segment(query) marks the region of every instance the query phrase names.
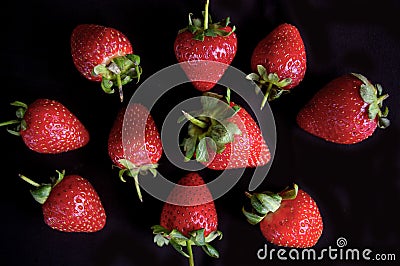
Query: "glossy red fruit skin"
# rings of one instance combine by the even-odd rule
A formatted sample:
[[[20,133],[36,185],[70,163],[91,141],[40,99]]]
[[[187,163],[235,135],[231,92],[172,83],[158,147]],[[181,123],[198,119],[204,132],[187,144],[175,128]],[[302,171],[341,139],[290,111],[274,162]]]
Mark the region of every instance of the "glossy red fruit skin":
[[[187,190],[176,187],[170,192],[166,203],[164,203],[161,214],[160,225],[170,230],[176,229],[184,235],[188,237],[190,232],[205,228],[204,235],[207,236],[212,232],[217,230],[218,224],[218,218],[214,202],[211,194],[207,187],[203,186],[205,183],[202,177],[197,173],[193,172],[187,174],[178,181],[178,185],[194,187],[198,186],[202,186],[204,187],[192,188],[195,190],[188,192]],[[167,203],[170,202],[175,202],[180,204],[178,205]]]
[[[217,153],[211,162],[203,162],[207,167],[214,170],[219,170],[250,167],[251,168],[265,165],[271,160],[271,154],[260,129],[257,124],[248,112],[244,108],[240,108],[240,110],[231,118],[227,121],[234,123],[239,127],[241,134],[234,136],[234,142],[226,144],[225,150],[221,153]],[[233,101],[230,104],[231,108],[236,105]],[[212,154],[211,149],[208,153]]]
[[[20,130],[20,134],[27,147],[34,151],[41,153],[55,154],[74,150],[83,147],[89,142],[90,138],[88,131],[75,115],[62,104],[55,100],[39,98],[29,105],[24,115],[24,119],[28,128]]]
[[[301,109],[297,115],[296,120],[299,127],[313,135],[334,143],[345,144],[352,144],[360,142],[371,136],[377,127],[378,118],[374,119],[369,119],[368,114],[368,103],[364,102],[360,95],[360,88],[362,81],[356,77],[350,74],[345,74],[334,79],[327,84],[315,94],[307,104]]]
[[[288,85],[282,88],[287,90],[296,87],[304,78],[307,67],[307,60],[305,46],[299,31],[298,28],[293,25],[286,23],[284,23],[279,25],[258,43],[253,51],[251,58],[251,68],[253,72],[257,73],[257,65],[263,65],[266,69],[268,73],[276,73],[280,79],[291,78],[292,82]]]
[[[236,54],[237,48],[237,38],[235,33],[233,32],[228,36],[219,36],[213,37],[205,36],[203,41],[193,39],[194,35],[188,31],[184,31],[178,34],[174,42],[174,50],[177,61],[180,63],[191,62],[188,64],[183,64],[182,67],[196,89],[203,92],[211,90],[221,78],[228,67],[232,62]],[[233,31],[229,25],[224,27],[220,29],[227,32]],[[197,62],[201,60],[217,62],[222,64],[215,64],[204,62]]]
[[[132,46],[128,38],[121,32],[113,28],[94,24],[80,24],[73,29],[70,40],[71,46],[71,52],[74,65],[83,76],[89,80],[99,82],[102,80],[102,76],[95,76],[91,74],[94,67],[100,64],[108,64],[112,58],[134,53],[133,52]]]
[[[44,221],[47,225],[56,230],[67,232],[95,232],[103,229],[106,223],[106,214],[99,196],[87,179],[77,175],[69,175],[64,177],[62,181],[53,188],[48,198],[42,206]]]
[[[138,166],[145,164],[154,164],[158,162],[162,156],[163,150],[162,144],[159,132],[154,120],[146,107],[140,104],[134,103],[136,104],[130,104],[119,111],[110,131],[108,139],[108,154],[114,164],[121,168],[126,168],[118,162],[121,159],[126,159]],[[126,119],[125,131],[123,134],[124,118]]]
[[[280,207],[277,211],[269,213],[259,224],[261,232],[266,239],[273,244],[280,246],[298,248],[305,248],[314,246],[317,242],[322,234],[323,228],[323,221],[320,212],[316,203],[309,194],[300,189],[298,190],[297,198],[290,200],[282,200]]]

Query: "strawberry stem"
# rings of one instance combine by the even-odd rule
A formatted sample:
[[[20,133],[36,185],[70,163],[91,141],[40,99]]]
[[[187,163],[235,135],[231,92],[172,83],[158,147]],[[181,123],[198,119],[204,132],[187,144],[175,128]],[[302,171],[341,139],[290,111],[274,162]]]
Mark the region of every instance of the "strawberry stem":
[[[265,95],[263,99],[261,105],[261,109],[260,107],[261,111],[264,107],[267,101],[273,85],[272,83],[269,83],[265,93]]]
[[[135,175],[133,176],[136,190],[140,201],[143,202],[143,198],[141,192],[138,179],[138,175]]]
[[[205,8],[204,19],[204,30],[207,30],[208,28],[208,24],[209,24],[208,20],[209,14],[208,8],[209,10],[209,0],[206,0]]]
[[[19,177],[28,183],[36,187],[40,187],[40,184],[36,182],[21,174],[19,174]]]
[[[194,266],[194,258],[191,244],[190,242],[192,241],[188,240],[186,242],[187,246],[187,250],[189,255],[189,266]]]

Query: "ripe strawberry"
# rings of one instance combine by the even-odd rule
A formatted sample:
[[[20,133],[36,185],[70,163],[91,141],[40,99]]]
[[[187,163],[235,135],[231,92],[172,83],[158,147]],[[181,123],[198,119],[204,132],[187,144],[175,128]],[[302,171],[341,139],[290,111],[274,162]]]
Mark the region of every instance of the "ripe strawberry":
[[[150,171],[155,177],[156,173],[157,163],[161,157],[163,150],[159,132],[153,119],[147,108],[143,105],[134,103],[122,108],[119,112],[110,131],[108,139],[108,153],[113,163],[122,170],[119,171],[120,179],[125,183],[124,174],[134,178],[136,189],[140,200],[142,201],[142,197],[138,181],[138,174]]]
[[[211,257],[218,258],[220,253],[208,243],[218,237],[222,239],[222,233],[217,231],[218,219],[216,210],[213,198],[202,177],[197,172],[192,172],[187,174],[179,180],[177,185],[171,191],[162,209],[160,220],[160,225],[156,225],[152,227],[155,236],[154,241],[160,247],[169,243],[181,254],[189,258],[190,265],[194,265],[191,245],[201,246],[204,251]],[[182,246],[186,246],[189,254],[183,251]]]
[[[251,68],[254,73],[249,74],[247,78],[256,82],[261,89],[262,85],[267,87],[261,108],[263,108],[267,100],[271,101],[279,97],[282,93],[287,92],[298,85],[304,78],[306,70],[306,53],[303,41],[299,31],[296,26],[286,23],[279,25],[258,43],[253,51],[251,59]]]
[[[271,158],[271,154],[260,129],[250,114],[243,108],[230,101],[230,96],[226,97],[227,103],[222,100],[221,96],[209,92],[202,95],[203,110],[194,117],[188,113],[184,113],[186,118],[190,121],[188,132],[188,136],[183,141],[182,145],[187,161],[194,157],[197,161],[202,163],[211,169],[218,170],[263,166],[269,162]],[[228,89],[228,95],[230,94]]]
[[[52,178],[52,184],[39,184],[20,174],[21,178],[35,187],[31,192],[32,196],[42,205],[42,211],[45,223],[53,229],[66,232],[95,232],[104,228],[106,221],[106,214],[101,201],[95,189],[88,180],[78,175],[69,175],[65,176],[65,171],[61,172],[57,171],[58,175],[58,179]]]
[[[209,1],[207,0],[205,5],[204,20],[198,19],[192,19],[190,13],[189,20],[189,26],[179,31],[174,42],[174,50],[177,60],[196,89],[204,92],[212,89],[222,76],[235,57],[237,49],[237,39],[234,32],[235,27],[231,28],[228,24],[230,23],[229,18],[221,22],[212,24],[208,11]]]
[[[266,240],[276,245],[280,246],[298,248],[305,248],[314,246],[317,242],[322,234],[323,230],[323,221],[320,212],[316,203],[311,196],[301,189],[295,184],[293,188],[289,188],[279,193],[266,192],[264,193],[245,194],[250,198],[253,211],[248,213],[244,208],[242,210],[249,223],[253,225],[259,223],[260,229]]]
[[[133,54],[132,44],[123,33],[113,28],[92,24],[80,24],[73,29],[70,41],[72,58],[75,66],[80,73],[87,79],[92,81],[101,82],[102,89],[107,93],[115,93],[111,86],[115,85],[118,86],[121,103],[123,100],[123,95],[122,86],[136,78],[139,81],[142,70],[140,66],[140,56]]]
[[[8,132],[21,137],[28,148],[39,153],[56,154],[77,149],[86,145],[90,138],[89,134],[83,124],[79,121],[77,117],[62,104],[55,100],[39,98],[29,105],[18,101],[11,103],[11,105],[18,107],[16,114],[18,119],[5,122],[0,124],[0,126],[11,125],[15,125],[15,129],[8,129]]]
[[[298,112],[296,120],[299,126],[306,131],[318,137],[334,143],[347,144],[352,144],[360,142],[371,136],[377,127],[386,128],[390,123],[387,118],[388,112],[387,106],[382,113],[381,109],[383,101],[389,96],[386,94],[382,95],[382,88],[378,83],[375,87],[363,75],[352,73],[340,76],[331,81],[315,94],[311,100]]]

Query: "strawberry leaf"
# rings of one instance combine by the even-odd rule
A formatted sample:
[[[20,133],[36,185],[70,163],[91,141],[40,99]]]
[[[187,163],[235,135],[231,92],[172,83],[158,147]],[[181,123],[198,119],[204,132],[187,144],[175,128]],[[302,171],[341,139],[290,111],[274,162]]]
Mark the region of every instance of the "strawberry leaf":
[[[204,252],[211,257],[215,258],[219,258],[219,254],[217,250],[209,244],[204,244],[206,245],[201,246]]]
[[[182,255],[186,257],[187,258],[191,257],[185,252],[183,250],[182,246],[180,245],[176,242],[175,241],[175,240],[171,238],[169,241],[169,242],[174,248],[176,250]]]
[[[206,146],[208,145],[212,151],[216,152],[217,148],[215,141],[208,137],[204,137],[206,138],[202,138],[199,142],[196,149],[196,160],[200,162],[207,162],[209,159],[208,147]]]
[[[290,83],[291,85],[292,79],[290,78],[286,78],[282,80],[277,82],[277,87],[282,88],[288,86]],[[288,91],[286,90],[281,90],[284,91]]]
[[[26,108],[20,107],[16,110],[16,117],[19,119],[23,119],[24,116],[26,111]]]
[[[221,28],[227,27],[230,22],[230,18],[229,17],[217,23],[212,23],[212,19],[208,11],[208,7],[209,3],[206,1],[205,9],[202,13],[203,19],[197,18],[192,18],[193,14],[189,12],[189,22],[187,27],[178,31],[178,35],[179,34],[187,30],[193,34],[193,39],[200,41],[204,41],[204,37],[213,37],[220,36],[225,37],[230,35],[237,29],[234,25],[230,31],[226,31]]]
[[[52,189],[52,185],[50,184],[44,184],[32,190],[31,189],[31,194],[35,200],[41,204],[44,204],[47,199],[49,196]]]
[[[378,114],[380,111],[378,104],[375,102],[374,102],[370,104],[368,108],[368,117],[371,119],[375,119]]]
[[[126,159],[119,159],[118,162],[127,169],[133,169],[137,167],[137,166],[130,161]]]
[[[210,127],[210,136],[216,143],[218,145],[222,144],[223,145],[229,143],[233,141],[233,134],[231,134],[225,126],[220,124],[218,124]],[[235,125],[237,129],[238,129],[236,125]]]
[[[189,239],[180,232],[178,230],[174,229],[168,234],[169,238],[179,245],[184,246],[186,246],[186,244]]]
[[[263,65],[257,65],[257,69],[258,73],[262,80],[268,80],[268,75],[266,69]]]
[[[170,230],[169,230],[164,227],[160,225],[155,225],[150,228],[153,230],[153,234],[161,234],[159,233],[165,234],[169,234],[170,232]]]
[[[0,127],[3,126],[13,126],[10,128],[6,128],[7,132],[13,135],[17,136],[21,136],[20,132],[21,130],[25,130],[27,129],[27,125],[25,119],[24,121],[24,116],[26,111],[28,107],[25,103],[19,101],[15,101],[10,103],[11,107],[12,106],[18,107],[15,113],[17,118],[9,121],[3,122],[0,123]]]
[[[382,112],[381,117],[387,117],[389,113],[389,111],[388,107],[385,107],[384,111]]]
[[[8,133],[9,133],[16,136],[21,136],[20,132],[19,131],[19,127],[18,125],[17,130],[14,130],[6,129]]]
[[[185,161],[190,161],[192,157],[193,157],[196,150],[197,138],[198,137],[193,137],[189,138],[185,138],[183,142],[183,149],[185,152]]]
[[[266,215],[262,216],[246,211],[243,206],[242,211],[242,212],[245,216],[248,222],[253,225],[257,224],[263,220],[265,216]]]
[[[194,243],[194,244],[198,246],[202,246],[206,244],[205,240],[205,236],[204,235],[205,229],[203,228],[192,232],[190,232],[191,238],[190,238]]]
[[[385,117],[380,117],[378,121],[378,126],[383,129],[388,127],[389,125],[390,127],[390,120]]]
[[[204,31],[204,36],[212,37],[216,37],[218,34],[217,35],[217,30],[213,29],[209,29],[211,28],[208,29]]]
[[[192,20],[193,24],[193,25],[196,29],[196,31],[200,29],[202,26],[202,20],[198,18],[195,18]],[[192,13],[191,15],[193,15]]]
[[[216,108],[220,101],[219,99],[213,96],[210,95],[212,94],[206,93],[208,94],[203,94],[200,98],[200,99],[202,106],[203,110],[207,112],[208,111],[212,111]]]
[[[247,75],[246,76],[245,78],[252,81],[260,81],[260,76],[258,74],[254,73],[251,73]]]
[[[259,193],[255,193],[251,198],[251,203],[254,209],[259,213],[264,215],[270,212],[275,212],[279,207],[282,199],[279,195],[272,193],[267,194]]]
[[[375,86],[378,92],[378,95],[382,95],[383,91],[383,89],[381,85],[380,84],[376,84]]]
[[[101,82],[101,86],[104,92],[108,94],[112,94],[114,93],[114,89],[112,89],[113,83],[112,81],[107,79],[103,78]]]
[[[169,244],[169,240],[165,238],[162,234],[158,234],[156,235],[155,235],[154,239],[154,243],[155,243],[160,247],[164,247],[162,246],[167,245]]]
[[[371,103],[376,102],[377,98],[376,91],[373,87],[363,84],[360,87],[360,94],[364,102],[371,104]]]
[[[298,191],[298,186],[297,184],[293,184],[293,187],[288,187],[286,188],[278,194],[280,195],[282,199],[286,200],[295,199],[297,197]]]
[[[223,236],[222,232],[217,230],[218,231],[213,231],[206,237],[205,238],[205,242],[207,243],[211,242],[217,238],[218,236],[220,241],[221,240]]]
[[[28,107],[28,105],[20,101],[15,101],[9,104],[16,107],[22,107],[23,109],[27,109]]]

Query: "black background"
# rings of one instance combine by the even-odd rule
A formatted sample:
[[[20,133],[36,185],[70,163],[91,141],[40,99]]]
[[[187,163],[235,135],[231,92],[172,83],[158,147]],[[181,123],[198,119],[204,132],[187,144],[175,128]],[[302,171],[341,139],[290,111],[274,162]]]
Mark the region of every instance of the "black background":
[[[144,80],[155,72],[176,62],[173,50],[173,42],[178,30],[186,26],[189,11],[200,16],[204,1],[161,1],[151,0],[73,1],[8,1],[2,8],[1,74],[2,78],[2,94],[0,98],[0,116],[2,121],[14,118],[14,109],[8,103],[17,100],[29,103],[41,97],[59,100],[80,118],[92,136],[88,145],[78,150],[58,155],[44,155],[28,150],[21,139],[10,135],[3,129],[0,134],[2,152],[1,223],[1,260],[3,265],[188,265],[187,260],[170,247],[159,248],[155,245],[150,227],[158,223],[162,203],[144,192],[144,203],[139,203],[132,182],[121,183],[107,155],[107,138],[114,118],[121,104],[117,94],[107,95],[102,92],[98,83],[93,83],[83,78],[72,65],[69,40],[72,29],[80,23],[95,23],[120,29],[130,40],[136,53],[141,56]],[[217,20],[230,16],[233,25],[237,26],[238,51],[232,65],[246,73],[250,72],[251,51],[258,41],[280,23],[287,22],[297,26],[304,40],[308,59],[306,75],[302,83],[289,94],[270,104],[277,128],[277,149],[270,171],[265,181],[257,190],[280,189],[293,182],[307,190],[318,203],[324,220],[324,232],[314,249],[335,248],[338,237],[347,238],[349,248],[370,248],[375,253],[394,253],[399,261],[400,235],[397,216],[400,190],[399,112],[400,58],[400,32],[398,25],[400,2],[395,0],[390,1],[244,0],[240,1],[216,0],[210,3],[210,14]],[[349,145],[332,144],[316,138],[299,129],[295,122],[296,113],[316,91],[333,78],[348,72],[357,72],[382,85],[390,97],[386,100],[392,125],[384,130],[378,130],[368,139],[359,144]],[[17,174],[22,173],[40,182],[45,182],[57,169],[64,169],[69,173],[77,173],[89,179],[100,195],[107,213],[107,224],[102,231],[90,234],[78,233],[64,233],[53,230],[44,224],[40,206],[31,197],[28,185],[18,178]],[[232,190],[215,201],[219,217],[219,228],[224,234],[223,239],[214,243],[222,256],[218,259],[210,259],[196,247],[195,252],[195,265],[237,265],[300,264],[301,261],[258,260],[256,253],[266,242],[257,227],[248,224],[241,213],[241,208],[246,201],[243,193],[247,188],[251,171],[246,169],[245,174]],[[162,97],[159,109],[151,110],[159,127],[169,108],[180,101],[199,94],[189,83]],[[158,170],[173,180],[180,178],[184,172],[176,168],[163,156]],[[323,263],[339,265],[354,265],[365,261],[330,260],[326,258]],[[129,99],[137,85],[132,83],[125,87],[125,98]],[[203,174],[206,181],[212,180],[219,173],[205,170]],[[268,248],[277,248],[269,243]]]

